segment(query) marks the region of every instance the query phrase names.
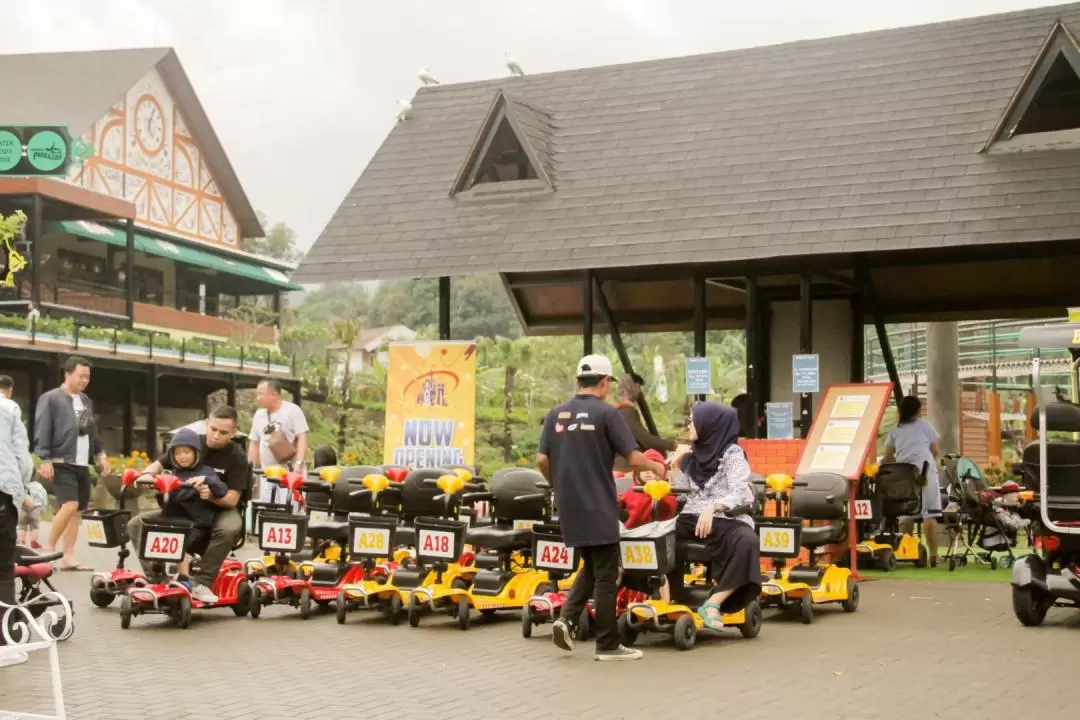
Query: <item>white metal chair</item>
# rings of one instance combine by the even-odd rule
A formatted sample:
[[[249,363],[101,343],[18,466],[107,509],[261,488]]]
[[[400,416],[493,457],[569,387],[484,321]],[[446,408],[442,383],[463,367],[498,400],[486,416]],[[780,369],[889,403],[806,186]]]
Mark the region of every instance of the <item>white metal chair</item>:
[[[73,613],[69,602],[60,593],[44,592],[26,605],[7,605],[0,602],[0,635],[4,643],[0,648],[0,658],[15,653],[30,653],[46,651],[49,659],[54,711],[52,715],[29,713],[0,709],[0,720],[67,720],[62,689],[57,642],[66,639],[73,631]],[[36,602],[47,602],[51,605],[36,617],[30,605]],[[19,672],[20,665],[0,670],[0,674],[10,675]],[[55,636],[55,628],[61,628]]]

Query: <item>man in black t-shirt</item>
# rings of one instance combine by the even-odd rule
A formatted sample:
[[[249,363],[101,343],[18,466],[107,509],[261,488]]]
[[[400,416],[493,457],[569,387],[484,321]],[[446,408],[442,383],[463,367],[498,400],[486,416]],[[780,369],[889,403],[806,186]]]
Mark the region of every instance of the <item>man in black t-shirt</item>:
[[[235,409],[227,405],[221,405],[212,410],[206,422],[203,462],[214,469],[229,489],[222,498],[212,497],[208,486],[197,485],[201,498],[219,507],[209,545],[201,559],[198,573],[193,574],[192,596],[206,603],[214,603],[218,601],[211,589],[214,580],[244,528],[242,518],[236,508],[243,494],[250,490],[252,480],[249,463],[245,452],[233,439],[236,433],[238,417]],[[144,518],[160,516],[160,511],[151,511],[134,518],[128,524],[128,534],[137,552]],[[152,476],[168,468],[170,461],[167,452],[144,470],[144,475]]]
[[[540,471],[553,484],[563,538],[568,546],[579,548],[584,564],[553,627],[553,642],[563,650],[572,650],[576,622],[591,593],[596,600],[596,661],[639,659],[642,652],[619,645],[616,611],[617,578],[620,566],[618,497],[612,473],[616,455],[622,455],[635,470],[651,471],[661,477],[666,475],[665,466],[645,458],[628,426],[616,409],[605,402],[613,381],[611,362],[603,355],[588,355],[579,362],[577,370],[578,394],[551,411],[545,419],[537,460]]]

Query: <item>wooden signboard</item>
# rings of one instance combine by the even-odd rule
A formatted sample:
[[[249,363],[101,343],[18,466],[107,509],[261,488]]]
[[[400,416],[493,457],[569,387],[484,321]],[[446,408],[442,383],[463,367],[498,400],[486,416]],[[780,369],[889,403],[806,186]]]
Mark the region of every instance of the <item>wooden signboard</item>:
[[[797,469],[797,476],[817,472],[835,473],[853,481],[857,481],[870,454],[875,449],[878,429],[885,409],[892,395],[892,387],[889,383],[833,384],[826,388],[821,401]]]

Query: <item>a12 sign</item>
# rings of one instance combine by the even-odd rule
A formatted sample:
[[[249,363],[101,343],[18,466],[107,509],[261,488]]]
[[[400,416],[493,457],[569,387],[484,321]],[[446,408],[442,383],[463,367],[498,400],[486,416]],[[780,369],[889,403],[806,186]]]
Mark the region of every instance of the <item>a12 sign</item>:
[[[873,514],[872,501],[868,499],[856,499],[854,502],[854,516],[856,520],[869,520],[873,518]]]
[[[573,571],[573,554],[564,543],[537,540],[535,564],[539,568],[544,568],[569,571]]]
[[[260,547],[265,550],[271,550],[292,551],[296,549],[297,533],[297,528],[294,524],[268,522],[264,521],[261,526]]]
[[[454,533],[446,531],[428,530],[418,530],[418,554],[422,557],[429,557],[443,559],[454,559]]]
[[[142,552],[143,557],[150,560],[158,560],[179,562],[183,557],[185,534],[179,533],[172,533],[149,531],[147,535]]]

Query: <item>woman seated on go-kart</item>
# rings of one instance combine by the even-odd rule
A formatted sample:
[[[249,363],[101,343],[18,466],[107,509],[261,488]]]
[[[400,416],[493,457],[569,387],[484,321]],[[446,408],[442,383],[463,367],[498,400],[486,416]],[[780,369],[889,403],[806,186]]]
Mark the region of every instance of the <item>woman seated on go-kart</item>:
[[[698,610],[707,628],[718,629],[723,628],[722,615],[740,611],[759,595],[761,588],[758,542],[752,518],[746,513],[731,518],[724,511],[744,505],[753,505],[754,495],[750,482],[751,471],[745,453],[739,445],[739,417],[734,409],[710,401],[694,406],[689,427],[691,445],[678,448],[673,455],[670,479],[674,488],[689,489],[676,521],[676,536],[678,541],[702,540],[710,549],[714,582],[713,593]],[[680,601],[683,589],[683,563],[679,562],[667,578],[674,601]]]

